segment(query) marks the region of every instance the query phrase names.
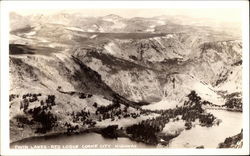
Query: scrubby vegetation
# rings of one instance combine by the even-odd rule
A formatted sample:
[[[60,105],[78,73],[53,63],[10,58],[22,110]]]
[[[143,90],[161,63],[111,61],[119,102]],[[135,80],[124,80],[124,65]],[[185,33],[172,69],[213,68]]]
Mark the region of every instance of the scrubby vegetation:
[[[231,109],[237,109],[242,111],[242,99],[240,93],[236,93],[238,92],[230,94],[229,94],[224,98],[226,98],[226,102],[224,106]]]
[[[242,65],[242,60],[241,60],[239,61],[238,61],[232,64],[232,66],[237,66]]]
[[[137,141],[146,142],[144,143],[156,145],[158,143],[158,139],[157,138],[156,133],[160,131],[160,126],[156,126],[156,122],[152,122],[149,120],[145,121],[143,121],[138,124],[133,125],[129,127],[127,127],[126,131],[127,133],[132,135],[131,138]]]
[[[14,116],[16,126],[20,128],[30,128],[35,131],[33,133],[44,134],[50,132],[54,129],[54,131],[57,127],[62,130],[68,134],[76,134],[82,131],[94,128],[97,123],[107,119],[111,119],[111,121],[117,120],[130,117],[132,118],[136,118],[140,116],[140,111],[136,110],[136,109],[122,103],[122,99],[114,97],[111,104],[105,106],[96,102],[89,106],[93,108],[91,110],[86,106],[79,110],[70,111],[65,113],[67,120],[62,122],[58,117],[53,109],[53,107],[57,105],[56,102],[56,95],[47,95],[28,93],[29,94],[17,95],[10,95],[10,100],[14,100],[15,98],[19,98],[20,102],[20,106],[19,108],[22,113]],[[81,92],[65,92],[61,91],[61,87],[59,85],[58,90],[59,92],[83,99],[90,98],[92,97],[92,94],[85,93]],[[130,111],[134,109],[136,111]]]
[[[225,106],[229,108],[233,108],[242,109],[242,100],[243,99],[233,98],[229,100],[225,103]]]
[[[141,115],[137,113],[133,113],[129,112],[128,111],[129,106],[127,105],[124,106],[124,108],[122,108],[120,103],[118,102],[120,101],[114,100],[113,99],[113,103],[107,106],[99,106],[101,107],[95,106],[97,107],[96,114],[97,115],[99,116],[99,121],[111,118],[111,121],[114,121],[116,116],[118,119],[123,118],[131,117],[136,118],[140,116]]]
[[[85,107],[83,110],[76,112],[73,111],[70,115],[72,118],[72,122],[75,123],[79,123],[80,126],[83,126],[94,127],[96,123],[96,121],[94,121],[94,118],[88,110],[87,112]],[[69,125],[68,128],[70,128],[70,129],[75,126],[73,126],[68,123],[65,124]]]
[[[94,95],[90,94],[80,93],[79,98],[81,99],[90,98]]]
[[[124,118],[136,118],[142,115],[146,116],[153,113],[158,114],[160,116],[145,120],[133,125],[119,129],[117,125],[112,125],[98,131],[104,136],[111,138],[116,138],[122,134],[129,137],[134,140],[145,143],[155,145],[159,143],[160,139],[164,139],[166,142],[179,135],[180,134],[166,135],[162,133],[163,129],[168,122],[173,121],[184,120],[186,130],[191,129],[195,121],[198,120],[201,126],[212,126],[215,119],[213,115],[205,112],[202,108],[202,104],[210,102],[202,101],[195,91],[193,91],[187,96],[188,100],[184,102],[184,106],[172,109],[164,110],[145,110],[138,108],[133,108],[128,105],[121,103],[120,98],[114,98],[111,104],[105,106],[95,102],[90,106],[92,110],[88,109],[85,107],[80,110],[69,112],[65,115],[69,116],[69,121],[64,122],[59,126],[65,128],[67,134],[77,134],[83,130],[94,129],[97,123],[107,119],[111,119],[111,122],[117,120]],[[49,95],[44,99],[38,98],[42,94],[26,94],[22,96],[22,100],[20,103],[20,110],[23,110],[24,116],[16,116],[16,119],[20,126],[25,125],[37,125],[35,133],[45,134],[58,126],[58,119],[56,115],[52,113],[52,109],[56,104],[54,95]],[[89,98],[93,95],[82,93],[83,94],[76,93],[81,98]],[[35,106],[29,104],[36,102]]]
[[[57,119],[57,117],[53,115],[50,111],[46,111],[42,109],[40,108],[42,107],[38,107],[33,109],[31,109],[33,110],[29,112],[32,116],[34,121],[40,123],[41,125],[41,127],[37,128],[36,134],[37,133],[46,133],[46,132],[51,130],[51,129],[57,125],[56,123]]]
[[[113,101],[113,104],[106,106],[102,106],[98,107],[96,112],[99,113],[103,114],[108,112],[112,110],[120,107],[120,103],[116,102],[118,101]]]
[[[201,126],[212,126],[215,119],[213,115],[209,113],[205,113],[201,106],[202,100],[201,102],[201,98],[197,95],[195,91],[191,91],[191,92],[188,96],[189,100],[185,102],[183,107],[177,107],[174,109],[170,109],[163,111],[154,111],[161,114],[160,116],[155,118],[146,120],[134,125],[127,127],[126,132],[129,134],[131,134],[131,138],[137,141],[140,141],[149,144],[153,144],[153,145],[157,144],[160,138],[158,138],[158,134],[162,131],[165,126],[170,120],[170,119],[174,119],[178,120],[180,119],[176,116],[182,115],[182,120],[186,121],[186,129],[191,129],[192,125],[192,121],[193,122],[197,119],[199,119]]]
[[[16,98],[18,98],[20,96],[15,94],[10,94],[9,97],[9,102],[10,102]]]
[[[242,143],[243,139],[243,130],[240,130],[242,131],[238,134],[234,136],[226,138],[224,142],[219,144],[218,148],[242,148],[243,142]]]
[[[207,49],[212,49],[218,51],[218,52],[222,52],[223,48],[221,44],[220,46],[217,42],[207,42],[203,44],[200,46],[200,47],[202,51],[209,50]]]
[[[23,101],[21,101],[20,105],[20,109],[24,109],[23,110],[25,113],[28,108],[30,103],[32,103],[36,101],[38,101],[38,96],[41,96],[41,93],[37,94],[33,94],[29,93],[28,94],[24,94],[22,97]],[[51,96],[50,98],[50,95],[48,97],[50,101]],[[43,103],[43,101],[41,101],[41,106]]]
[[[94,95],[81,92],[69,91],[62,91],[62,87],[60,86],[58,86],[57,91],[59,91],[61,93],[71,95],[71,96],[77,94],[78,95],[80,99],[90,98]]]
[[[23,128],[25,124],[26,125],[30,125],[33,124],[33,121],[29,120],[25,115],[21,115],[19,114],[17,115],[13,118],[17,121],[18,125],[16,125],[20,128]]]
[[[85,108],[83,110],[79,111],[74,111],[70,114],[69,114],[72,118],[73,123],[79,124],[81,126],[86,126],[90,128],[95,126],[98,120],[98,122],[100,122],[107,119],[111,119],[111,121],[117,120],[118,119],[132,117],[132,118],[136,118],[140,116],[140,113],[128,112],[129,106],[122,106],[117,100],[113,100],[112,104],[105,106],[101,105],[101,106],[97,103],[95,102],[92,106],[96,109],[95,112],[90,113],[90,111]]]
[[[102,137],[103,136],[109,138],[117,138],[118,136],[117,130],[118,126],[119,125],[111,125],[101,130]]]
[[[31,102],[32,103],[38,101],[38,96],[43,96],[39,93],[40,94],[33,94],[27,93],[29,94],[24,94],[22,97],[23,100],[20,103],[20,110],[24,110],[23,111],[26,116],[22,115],[19,115],[15,117],[17,122],[18,122],[18,125],[22,125],[23,128],[24,124],[29,125],[37,124],[39,125],[36,129],[35,133],[45,133],[51,130],[52,130],[53,127],[57,126],[56,121],[57,121],[57,117],[51,113],[52,107],[56,105],[55,100],[55,96],[53,95],[48,95],[46,100],[45,101],[41,100],[39,106],[34,106],[36,107],[29,108]],[[29,116],[31,116],[31,119],[28,119]]]

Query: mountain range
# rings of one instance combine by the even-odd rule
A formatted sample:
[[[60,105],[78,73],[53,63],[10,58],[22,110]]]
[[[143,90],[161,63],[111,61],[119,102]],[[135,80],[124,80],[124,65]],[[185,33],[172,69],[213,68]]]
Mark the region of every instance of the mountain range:
[[[74,13],[61,13],[50,15],[37,14],[25,16],[12,12],[10,16],[10,39],[9,43],[10,51],[10,94],[16,97],[10,101],[11,140],[15,141],[29,136],[40,135],[35,133],[32,126],[24,126],[27,132],[21,137],[15,129],[19,124],[15,120],[17,116],[26,114],[26,118],[31,119],[32,115],[25,113],[20,107],[20,103],[24,100],[22,96],[31,93],[38,93],[42,94],[41,98],[29,105],[29,110],[40,106],[40,101],[45,99],[47,95],[55,95],[57,105],[53,107],[50,112],[56,116],[60,122],[64,121],[76,125],[68,114],[79,111],[84,108],[93,114],[95,110],[94,103],[104,106],[111,104],[115,100],[132,108],[127,112],[134,113],[140,108],[155,110],[167,109],[182,106],[189,93],[193,90],[204,100],[220,106],[224,105],[229,98],[241,98],[242,90],[242,43],[239,30],[228,29],[213,25],[207,21],[191,19],[184,17],[159,16],[148,18],[141,17],[125,18],[112,14],[100,17],[87,17],[83,15]],[[94,95],[88,98],[78,98],[83,94]],[[136,122],[150,117],[142,115]],[[62,125],[59,129],[64,129]]]

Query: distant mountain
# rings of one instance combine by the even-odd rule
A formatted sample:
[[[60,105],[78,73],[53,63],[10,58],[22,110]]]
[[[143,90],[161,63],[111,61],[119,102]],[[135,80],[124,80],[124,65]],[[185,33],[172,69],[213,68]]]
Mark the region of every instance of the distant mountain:
[[[184,105],[188,95],[191,91],[195,91],[201,99],[216,105],[223,105],[232,99],[237,105],[241,99],[242,87],[241,83],[242,67],[242,42],[237,33],[233,34],[217,26],[202,24],[194,19],[187,19],[183,16],[174,17],[168,16],[160,16],[148,18],[141,17],[125,18],[112,14],[101,17],[87,17],[81,14],[63,12],[49,15],[37,14],[26,16],[22,16],[15,13],[10,14],[10,66],[10,108],[11,132],[15,137],[11,139],[16,141],[19,133],[17,129],[20,116],[29,119],[33,119],[32,111],[44,108],[46,113],[56,115],[58,119],[59,131],[70,129],[68,125],[80,127],[84,129],[93,127],[94,122],[100,127],[106,127],[108,122],[114,121],[121,127],[136,123],[156,115],[151,112],[145,114],[144,108],[152,108],[152,105],[140,107],[143,105],[155,103],[158,108],[166,109]],[[56,99],[56,106],[48,110],[41,101],[52,97],[53,94]],[[38,135],[31,125],[25,124],[26,131],[23,137]],[[35,102],[31,99],[27,108],[26,96],[35,96],[40,93],[44,95]],[[47,99],[48,104],[51,101]]]
[[[19,29],[24,29],[28,27],[30,27],[30,22],[28,18],[20,15],[14,12],[10,12],[9,16],[10,20],[10,31],[13,31]]]
[[[144,32],[148,32],[155,33],[153,32],[165,33],[174,33],[200,31],[204,31],[204,28],[207,29],[209,28],[208,33],[215,32],[213,33],[223,32],[227,32],[235,37],[240,37],[239,25],[234,25],[230,27],[219,25],[211,19],[194,19],[189,17],[183,16],[172,16],[168,15],[158,16],[151,18],[134,17],[129,19],[128,18],[124,18],[114,14],[107,15],[100,17],[86,17],[85,15],[78,13],[73,13],[61,12],[48,15],[42,14],[36,14],[30,15],[25,17],[13,12],[18,18],[11,18],[12,23],[17,21],[21,18],[30,20],[25,20],[27,26],[29,26],[48,23],[53,24],[58,24],[72,27],[76,27],[84,31],[89,32],[122,32],[127,33]],[[16,29],[12,24],[12,28]]]
[[[116,20],[123,19],[123,18],[117,15],[113,14],[111,14],[101,17],[102,19],[106,20],[110,19],[111,20]]]
[[[150,97],[161,100],[163,89],[160,82],[162,75],[158,73],[166,72],[166,75],[177,72],[180,73],[190,74],[207,83],[216,86],[222,79],[221,75],[228,72],[232,69],[231,65],[241,60],[241,45],[240,41],[232,41],[233,37],[223,32],[214,31],[211,27],[207,27],[183,25],[174,24],[173,21],[168,21],[169,16],[163,16],[152,18],[145,18],[137,17],[129,19],[125,19],[119,16],[112,14],[106,16],[90,18],[75,14],[63,13],[46,16],[44,15],[33,15],[30,21],[38,21],[41,23],[32,27],[27,27],[25,33],[22,28],[12,32],[13,36],[17,36],[25,38],[27,43],[55,48],[78,49],[77,52],[71,52],[74,56],[79,57],[89,66],[94,70],[101,74],[103,80],[116,91],[120,94],[126,96],[131,100],[142,101]],[[126,72],[130,73],[134,69],[138,70],[138,74],[153,80],[159,79],[155,85],[160,85],[157,92],[143,88],[143,94],[141,89],[135,90],[136,94],[129,93],[130,91],[121,90],[120,84],[113,84],[114,80],[108,78],[115,75],[121,79],[125,77]],[[151,74],[147,75],[143,75],[147,73],[140,73],[140,69],[147,69]],[[104,32],[122,32],[131,33],[131,35],[121,33],[113,34]],[[85,46],[88,50],[78,50]],[[141,87],[142,88],[148,83],[144,82]],[[119,70],[125,73],[114,73]],[[148,89],[154,84],[148,84]],[[95,62],[100,60],[100,65]],[[145,95],[152,94],[153,91],[155,95]],[[136,35],[135,32],[141,32]],[[38,40],[34,42],[33,38]],[[130,81],[127,85],[131,85]],[[17,19],[13,18],[14,22]]]

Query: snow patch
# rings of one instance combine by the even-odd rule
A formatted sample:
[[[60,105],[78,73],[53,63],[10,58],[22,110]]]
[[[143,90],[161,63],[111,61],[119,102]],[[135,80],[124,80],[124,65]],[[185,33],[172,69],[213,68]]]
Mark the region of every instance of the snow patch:
[[[92,39],[93,39],[97,37],[97,35],[93,35],[89,38]]]
[[[112,42],[111,42],[106,45],[104,47],[108,53],[112,54],[113,55],[117,54],[116,53],[113,49],[113,47],[116,45]]]
[[[66,27],[66,29],[75,31],[79,31],[83,32],[85,31],[81,29],[76,27]]]
[[[160,38],[158,37],[154,37],[155,40],[160,44],[162,48],[166,48],[165,47],[161,42]]]
[[[172,38],[173,38],[173,35],[171,34],[170,34],[166,35],[166,37],[167,39]]]
[[[110,18],[105,18],[104,21],[112,22],[116,21],[114,19]]]
[[[156,25],[151,25],[150,28],[155,28]]]
[[[36,34],[36,32],[34,31],[27,33],[24,35],[31,36],[32,36]]]
[[[189,75],[194,79],[195,79],[194,83],[190,84],[192,85],[186,86],[184,86],[190,89],[191,90],[195,90],[197,92],[198,96],[199,96],[204,100],[206,100],[215,104],[220,105],[224,105],[225,103],[225,99],[216,93],[213,87],[212,86],[205,83],[201,81],[197,78],[193,76]]]
[[[163,25],[167,22],[160,20],[158,20],[157,23],[161,25]]]
[[[54,44],[49,44],[48,46],[52,48],[55,48],[57,46]]]
[[[99,29],[99,32],[105,32],[103,28],[101,27],[99,27],[98,31]]]
[[[162,131],[164,133],[167,135],[176,135],[181,133],[185,128],[185,121],[183,120],[178,120],[180,121],[176,121],[174,122],[172,121],[166,124],[165,125],[165,126]]]
[[[125,28],[126,26],[127,25],[122,22],[116,22],[115,20],[114,25],[112,25],[112,28],[117,29]]]
[[[240,67],[235,67],[235,69],[231,71],[231,72],[226,81],[216,87],[216,90],[220,91],[218,90],[226,91],[230,94],[231,93],[238,92],[242,92],[242,84],[238,82],[241,82],[242,76],[242,67],[238,66]]]
[[[146,32],[154,32],[156,30],[153,28],[151,29],[146,29]]]
[[[40,41],[44,43],[48,43],[49,41],[43,38],[41,38]]]
[[[95,32],[95,30],[91,29],[87,29],[87,32]]]
[[[159,102],[154,103],[149,105],[143,106],[142,107],[143,109],[156,110],[164,110],[176,108],[177,105],[178,107],[179,103],[177,101],[166,99],[164,99]]]

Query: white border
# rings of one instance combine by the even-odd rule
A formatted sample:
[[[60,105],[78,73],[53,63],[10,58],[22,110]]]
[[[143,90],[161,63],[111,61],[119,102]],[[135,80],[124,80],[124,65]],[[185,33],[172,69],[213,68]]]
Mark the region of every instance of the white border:
[[[219,154],[223,155],[236,154],[249,154],[249,83],[249,35],[249,20],[248,15],[249,5],[248,1],[218,1],[220,2],[212,1],[159,1],[114,1],[81,1],[44,1],[46,2],[38,1],[20,1],[22,2],[14,1],[1,1],[1,155],[46,155],[48,154],[59,155],[117,155],[129,154],[136,155],[134,154],[145,155],[160,155],[171,154],[186,155],[190,154],[194,155],[209,154]],[[8,41],[9,41],[8,34],[9,25],[8,24],[8,15],[11,10],[24,9],[54,9],[58,8],[62,9],[81,8],[238,8],[242,9],[243,31],[243,99],[244,107],[243,111],[244,119],[244,141],[242,149],[130,149],[132,150],[126,149],[88,149],[66,150],[61,149],[59,150],[45,150],[47,149],[39,150],[21,150],[9,149],[9,111],[8,99],[9,81],[8,76],[9,72]]]

